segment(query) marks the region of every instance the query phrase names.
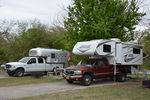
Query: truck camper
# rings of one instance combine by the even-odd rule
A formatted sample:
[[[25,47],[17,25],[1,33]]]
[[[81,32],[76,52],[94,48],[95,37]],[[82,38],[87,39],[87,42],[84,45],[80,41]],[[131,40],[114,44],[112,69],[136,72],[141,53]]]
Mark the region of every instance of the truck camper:
[[[20,60],[17,62],[11,62],[6,64],[5,69],[7,71],[8,75],[13,76],[22,76],[25,74],[23,73],[27,73],[44,72],[52,71],[56,72],[58,68],[63,68],[68,67],[68,64],[69,52],[64,50],[51,49],[41,48],[34,48],[30,50],[29,51],[29,57],[25,57]]]
[[[73,53],[76,55],[88,55],[89,57],[89,59],[85,59],[79,62],[76,67],[74,67],[66,68],[64,72],[64,78],[68,81],[66,82],[71,83],[74,81],[82,81],[85,85],[89,85],[92,83],[93,79],[102,78],[106,78],[110,77],[111,78],[115,76],[118,81],[125,81],[127,73],[130,73],[134,71],[132,69],[138,70],[138,66],[143,64],[143,46],[139,45],[135,43],[127,42],[122,42],[118,39],[116,38],[112,38],[114,39],[104,39],[87,41],[79,42],[75,45],[73,49]]]

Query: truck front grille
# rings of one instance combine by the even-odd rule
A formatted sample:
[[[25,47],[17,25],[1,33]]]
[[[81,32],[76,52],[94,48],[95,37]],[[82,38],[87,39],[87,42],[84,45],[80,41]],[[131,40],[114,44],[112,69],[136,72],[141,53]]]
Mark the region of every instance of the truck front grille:
[[[66,70],[66,72],[65,73],[69,75],[73,75],[74,74],[74,70]]]
[[[11,65],[6,65],[6,68],[11,68]]]

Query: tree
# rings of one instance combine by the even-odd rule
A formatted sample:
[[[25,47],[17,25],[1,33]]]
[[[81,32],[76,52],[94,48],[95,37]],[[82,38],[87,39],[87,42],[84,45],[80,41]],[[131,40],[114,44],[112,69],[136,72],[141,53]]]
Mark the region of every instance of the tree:
[[[65,19],[64,24],[64,25],[68,32],[67,36],[66,34],[66,39],[69,41],[69,45],[68,45],[70,49],[73,47],[76,42],[81,41],[96,39],[118,38],[124,41],[128,41],[133,40],[134,36],[135,25],[137,25],[141,19],[145,14],[146,13],[142,13],[138,12],[139,8],[139,0],[73,0],[73,5],[68,7],[68,17]]]
[[[150,69],[150,22],[149,24],[146,29],[145,29],[142,31],[137,32],[136,39],[138,42],[138,43],[143,44],[143,52],[147,54],[146,58],[144,58],[144,68],[146,68]]]

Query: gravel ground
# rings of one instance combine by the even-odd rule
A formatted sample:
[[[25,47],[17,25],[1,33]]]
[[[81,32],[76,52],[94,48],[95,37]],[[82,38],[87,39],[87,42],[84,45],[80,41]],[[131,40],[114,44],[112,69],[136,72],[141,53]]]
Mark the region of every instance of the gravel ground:
[[[35,96],[49,93],[58,92],[64,91],[68,90],[81,89],[89,87],[97,86],[112,85],[113,81],[109,79],[104,79],[106,80],[102,79],[104,80],[98,80],[98,81],[93,83],[92,85],[88,86],[84,86],[80,84],[68,84],[65,80],[64,82],[48,83],[41,84],[31,85],[14,86],[8,87],[0,87],[0,100],[13,99],[18,98],[31,96]],[[0,72],[0,78],[9,78],[9,76],[4,72]],[[131,81],[136,81],[134,80],[128,80]]]
[[[49,93],[58,92],[64,91],[68,90],[81,89],[89,87],[97,86],[112,85],[113,81],[109,79],[110,80],[106,79],[104,82],[104,80],[100,80],[97,82],[96,82],[89,86],[84,86],[78,83],[72,84],[68,84],[66,81],[53,83],[47,83],[35,85],[26,85],[18,86],[4,87],[0,87],[0,100],[13,99],[18,98],[31,96],[35,96]]]

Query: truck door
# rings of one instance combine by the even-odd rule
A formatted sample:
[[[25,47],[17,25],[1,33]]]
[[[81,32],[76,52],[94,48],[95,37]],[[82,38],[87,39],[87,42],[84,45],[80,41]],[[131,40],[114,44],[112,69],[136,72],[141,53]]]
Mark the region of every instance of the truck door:
[[[36,69],[37,63],[36,58],[32,58],[27,62],[26,71],[29,72],[34,72],[38,69]]]
[[[38,71],[43,71],[41,72],[45,71],[45,66],[46,68],[45,63],[45,62],[44,58],[36,58],[38,59],[38,63],[36,67]]]
[[[106,67],[103,61],[97,60],[95,64],[95,68],[94,75],[96,78],[102,78],[103,77],[104,78],[109,76],[109,72],[108,67],[107,65]]]

